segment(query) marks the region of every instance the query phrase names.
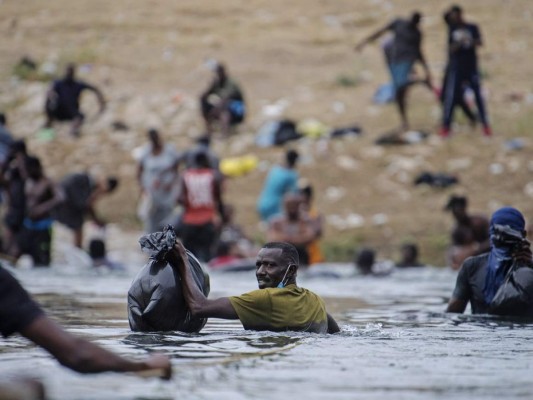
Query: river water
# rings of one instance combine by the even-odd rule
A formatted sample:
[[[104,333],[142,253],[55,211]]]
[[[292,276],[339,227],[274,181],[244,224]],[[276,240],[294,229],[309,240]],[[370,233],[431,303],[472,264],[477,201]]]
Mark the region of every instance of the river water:
[[[491,399],[531,398],[533,391],[532,367],[533,361],[533,323],[492,318],[444,314],[445,304],[454,286],[456,273],[448,269],[432,268],[397,271],[387,277],[346,276],[342,280],[329,277],[299,278],[299,284],[320,294],[326,301],[328,309],[342,327],[342,333],[334,335],[258,332],[244,331],[238,322],[211,319],[200,334],[191,335],[178,333],[151,334],[131,333],[127,325],[126,294],[138,266],[120,274],[103,274],[80,268],[57,266],[47,270],[16,270],[17,277],[42,304],[48,313],[73,332],[126,356],[139,357],[154,349],[166,353],[173,359],[174,375],[170,382],[112,373],[84,376],[63,368],[45,352],[20,337],[0,340],[0,375],[4,381],[16,376],[34,376],[44,382],[50,399],[135,399],[140,400],[193,399],[277,399],[287,396],[297,399]],[[225,273],[211,273],[211,297],[239,294],[257,288],[253,272]],[[344,275],[349,275],[349,266],[337,266]]]

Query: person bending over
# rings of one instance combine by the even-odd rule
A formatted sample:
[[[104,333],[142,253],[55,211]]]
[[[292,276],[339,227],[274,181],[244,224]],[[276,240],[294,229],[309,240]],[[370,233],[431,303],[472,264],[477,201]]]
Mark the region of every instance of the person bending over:
[[[181,243],[177,242],[169,257],[169,262],[181,273],[184,296],[193,317],[208,318],[239,319],[246,330],[295,331],[322,333],[335,333],[340,331],[336,322],[327,312],[323,301],[319,296],[308,290],[297,286],[296,279],[299,263],[298,253],[295,247],[288,243],[278,242],[268,243],[259,251],[256,262],[256,273],[259,289],[237,296],[225,297],[217,299],[209,299],[200,291],[195,283],[188,260],[185,249]]]

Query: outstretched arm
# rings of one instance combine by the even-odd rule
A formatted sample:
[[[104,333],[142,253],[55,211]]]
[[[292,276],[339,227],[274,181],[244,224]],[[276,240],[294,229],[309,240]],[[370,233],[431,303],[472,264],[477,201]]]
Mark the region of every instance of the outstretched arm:
[[[175,244],[174,248],[167,258],[170,264],[180,272],[183,292],[186,302],[193,317],[207,318],[238,319],[238,315],[227,297],[212,300],[208,299],[198,287],[194,280],[186,251],[183,245],[179,241]]]
[[[468,302],[463,300],[452,297],[449,302],[447,307],[446,312],[451,313],[464,313],[465,310]]]
[[[164,379],[170,379],[172,371],[170,360],[163,354],[154,354],[143,361],[134,361],[128,360],[84,339],[74,336],[63,329],[51,319],[43,314],[22,330],[21,334],[49,352],[63,365],[81,373],[95,373],[108,371],[121,372],[137,372],[153,370],[156,375]]]
[[[387,32],[390,28],[390,24],[376,31],[372,34],[363,40],[358,44],[356,45],[355,49],[356,51],[360,51],[368,44],[374,41]]]
[[[91,85],[87,85],[87,89],[90,90],[95,93],[96,96],[99,103],[100,111],[100,113],[103,113],[105,111],[106,105],[106,101],[101,91],[96,87]]]

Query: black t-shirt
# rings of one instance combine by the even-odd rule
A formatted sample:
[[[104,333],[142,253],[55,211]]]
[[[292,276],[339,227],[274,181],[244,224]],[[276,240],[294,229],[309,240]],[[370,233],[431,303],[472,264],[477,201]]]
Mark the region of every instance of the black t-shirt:
[[[419,59],[420,57],[421,34],[420,30],[409,21],[402,19],[395,19],[387,28],[394,33],[394,37],[389,53],[391,62],[400,62],[404,61],[413,62]]]
[[[38,317],[44,313],[36,302],[31,299],[29,295],[12,275],[0,266],[0,332],[5,338],[16,332],[20,332],[30,324]]]
[[[448,43],[450,47],[449,53],[450,55],[450,64],[458,70],[467,73],[476,73],[478,69],[477,55],[476,48],[476,43],[481,42],[481,34],[477,25],[468,23],[455,26],[450,26],[449,30]],[[452,52],[451,48],[452,44],[461,44],[458,50]]]
[[[54,82],[53,89],[58,95],[58,103],[57,105],[58,109],[64,110],[73,113],[77,113],[79,110],[79,99],[81,94],[83,90],[88,89],[92,89],[92,86],[82,81],[73,80],[73,81],[66,80],[58,80]]]

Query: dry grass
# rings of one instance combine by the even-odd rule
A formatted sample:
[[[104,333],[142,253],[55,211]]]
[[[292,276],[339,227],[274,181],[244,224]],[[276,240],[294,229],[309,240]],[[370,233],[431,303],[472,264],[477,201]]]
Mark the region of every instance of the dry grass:
[[[481,25],[486,45],[479,56],[487,78],[484,85],[489,94],[489,109],[497,136],[490,142],[484,142],[479,132],[470,132],[464,124],[453,140],[399,148],[379,149],[372,144],[377,135],[398,125],[394,106],[374,107],[370,100],[376,86],[388,79],[378,45],[369,47],[360,55],[352,51],[354,43],[390,19],[418,8],[424,13],[425,51],[435,78],[440,78],[445,59],[445,30],[440,16],[447,3],[417,0],[389,1],[370,0],[304,1],[229,0],[222,2],[209,1],[85,0],[20,1],[10,0],[0,3],[1,60],[0,108],[9,108],[14,133],[30,138],[31,149],[42,156],[52,176],[59,177],[71,169],[98,168],[121,175],[124,183],[118,193],[101,205],[105,215],[127,227],[135,227],[136,187],[130,149],[142,143],[145,127],[155,124],[167,133],[168,140],[183,148],[203,129],[193,104],[209,77],[202,64],[207,57],[223,60],[243,86],[250,105],[250,117],[238,136],[227,143],[220,141],[214,146],[223,155],[254,152],[263,160],[276,161],[281,149],[257,150],[250,137],[263,120],[261,108],[282,98],[291,102],[284,115],[297,119],[313,117],[335,127],[359,122],[365,129],[365,137],[359,140],[331,142],[327,153],[321,152],[313,141],[297,144],[306,156],[300,172],[316,185],[318,206],[326,215],[358,213],[366,219],[365,227],[340,231],[328,225],[325,238],[330,254],[346,254],[346,249],[362,243],[379,247],[385,256],[393,256],[398,244],[408,239],[421,242],[424,261],[442,263],[451,221],[441,210],[451,190],[439,191],[412,187],[413,177],[422,170],[457,172],[462,185],[452,191],[468,192],[473,209],[488,213],[501,204],[512,204],[522,209],[529,219],[533,217],[533,206],[523,187],[533,179],[531,160],[531,101],[509,102],[510,92],[527,96],[531,91],[528,41],[532,33],[529,0],[489,0],[465,3],[467,16]],[[13,84],[9,78],[14,64],[26,53],[41,61],[92,63],[92,69],[83,77],[101,86],[111,102],[108,117],[87,125],[84,137],[75,142],[61,130],[56,141],[41,143],[33,135],[42,122],[39,99],[45,88]],[[260,237],[254,206],[265,172],[258,171],[227,184],[227,199],[239,206],[238,218],[252,235]],[[418,87],[410,95],[412,125],[435,133],[440,109],[430,94]],[[501,145],[511,137],[527,137],[530,146],[519,152],[506,152]],[[111,118],[124,118],[134,129],[128,133],[108,132]],[[337,166],[341,155],[356,160],[357,169],[350,171]],[[325,194],[330,187],[345,188],[345,195],[334,202]],[[172,97],[179,91],[190,103],[172,108]],[[372,215],[386,213],[389,221],[380,227],[372,224]],[[505,174],[491,175],[488,167],[495,162],[504,165]],[[338,85],[339,76],[353,77],[356,86]],[[332,107],[333,102],[344,102],[347,111],[339,114]],[[392,170],[397,163],[410,165],[403,173]],[[95,101],[87,99],[84,104],[92,113]],[[142,101],[142,109],[132,111],[132,104]]]

